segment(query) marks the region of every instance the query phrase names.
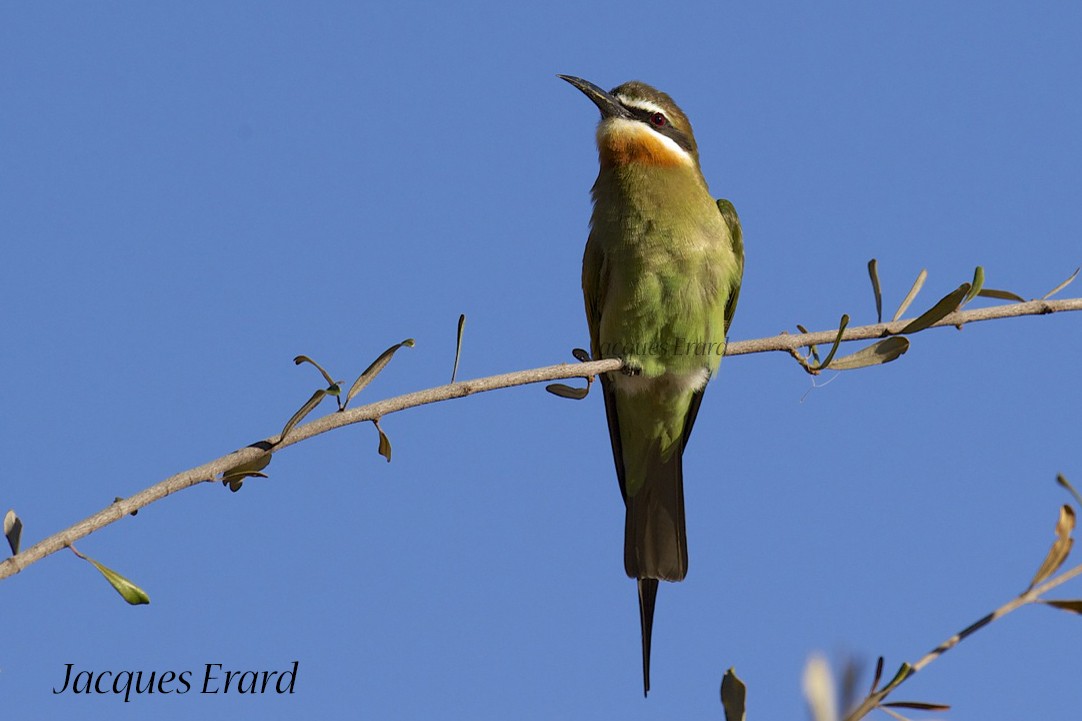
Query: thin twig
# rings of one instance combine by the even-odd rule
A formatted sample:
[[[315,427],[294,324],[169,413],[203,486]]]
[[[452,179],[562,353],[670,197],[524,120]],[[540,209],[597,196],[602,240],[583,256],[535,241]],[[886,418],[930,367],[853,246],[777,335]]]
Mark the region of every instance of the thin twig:
[[[584,363],[562,364],[459,382],[414,392],[324,416],[308,423],[294,427],[283,442],[273,436],[196,467],[172,476],[132,496],[116,501],[100,511],[43,540],[19,554],[0,563],[0,580],[14,575],[29,565],[114,522],[137,510],[176,492],[199,484],[216,480],[226,471],[333,429],[379,418],[401,410],[508,387],[569,378],[584,378],[620,369],[621,360],[607,359]],[[1002,318],[1082,310],[1082,298],[1059,300],[1042,300],[1009,304],[952,313],[931,327],[958,326],[972,322]],[[774,337],[732,342],[726,346],[726,356],[773,351],[789,351],[806,345],[832,343],[837,336],[837,329],[803,334],[784,333]],[[905,326],[910,320],[901,320],[896,322],[847,328],[842,337],[843,342],[886,337]]]
[[[978,621],[951,637],[929,652],[912,666],[913,674],[921,670],[969,636],[984,626],[1000,618],[1022,606],[1036,601],[1047,592],[1072,579],[1082,574],[1082,563],[1048,580],[1002,606]]]
[[[1036,586],[978,620],[952,636],[927,653],[922,658],[912,665],[906,679],[924,668],[971,635],[994,621],[1023,606],[1034,602],[1049,591],[1074,578],[1082,575],[1082,563]],[[869,694],[851,713],[845,717],[845,721],[857,721],[878,707],[900,683]]]
[[[1082,310],[1082,298],[1053,301],[1037,300],[1020,303],[1012,303],[951,313],[930,327],[960,326],[969,323],[1004,318]],[[807,345],[832,343],[837,335],[836,329],[804,334],[783,334],[768,338],[732,342],[726,346],[726,355],[738,355],[770,351],[790,351]],[[868,340],[888,337],[907,325],[913,319],[904,319],[894,322],[847,328],[843,335],[842,341]]]

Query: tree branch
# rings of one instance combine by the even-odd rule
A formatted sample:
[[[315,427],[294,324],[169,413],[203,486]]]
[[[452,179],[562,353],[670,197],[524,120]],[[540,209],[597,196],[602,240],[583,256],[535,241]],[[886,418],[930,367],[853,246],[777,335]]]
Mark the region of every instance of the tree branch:
[[[968,323],[1004,318],[1082,310],[1082,298],[1057,300],[1034,300],[1026,302],[1005,304],[978,309],[955,311],[929,327],[961,326]],[[770,351],[791,351],[804,346],[829,344],[833,342],[837,334],[835,330],[800,334],[785,333],[767,338],[732,342],[727,345],[725,355],[738,355]],[[914,319],[910,318],[888,323],[882,323],[846,329],[842,338],[843,342],[884,338],[895,334]]]
[[[870,693],[860,704],[845,716],[844,721],[858,721],[874,710],[903,682],[953,648],[966,638],[994,621],[1023,606],[1037,602],[1045,593],[1082,574],[1082,565],[1078,565],[1032,588],[993,611],[954,635],[926,654],[906,670],[905,675],[883,689]]]
[[[119,500],[68,528],[44,539],[28,549],[0,563],[0,580],[14,575],[29,565],[118,520],[129,514],[171,494],[198,484],[218,480],[230,469],[259,460],[268,454],[337,428],[366,421],[377,420],[389,414],[410,408],[508,387],[572,378],[588,378],[601,373],[619,370],[623,364],[617,358],[581,363],[563,364],[464,381],[418,391],[347,410],[332,413],[292,429],[284,440],[273,436],[196,467],[172,476],[132,496]],[[955,326],[960,327],[966,323],[1002,318],[1082,310],[1082,298],[1059,300],[1037,300],[955,312],[930,327]],[[726,356],[773,351],[791,351],[804,346],[832,343],[837,335],[837,330],[802,334],[783,333],[774,337],[732,342],[726,346]],[[903,328],[911,319],[846,329],[842,342],[888,337]]]

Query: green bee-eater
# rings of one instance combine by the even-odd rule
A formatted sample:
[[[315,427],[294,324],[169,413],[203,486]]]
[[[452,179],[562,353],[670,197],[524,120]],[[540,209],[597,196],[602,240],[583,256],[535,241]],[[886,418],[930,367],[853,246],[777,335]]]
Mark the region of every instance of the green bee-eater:
[[[624,559],[626,574],[638,582],[642,643],[644,695],[649,692],[650,646],[658,580],[679,581],[685,578],[688,565],[681,461],[708,381],[720,365],[744,270],[741,227],[731,202],[713,199],[700,169],[696,143],[689,120],[668,95],[640,82],[627,82],[608,92],[580,78],[560,75],[596,104],[602,114],[597,130],[600,171],[592,190],[593,212],[583,262],[582,284],[593,359],[617,358],[625,362],[622,372],[602,375],[601,380],[616,470],[626,509]]]

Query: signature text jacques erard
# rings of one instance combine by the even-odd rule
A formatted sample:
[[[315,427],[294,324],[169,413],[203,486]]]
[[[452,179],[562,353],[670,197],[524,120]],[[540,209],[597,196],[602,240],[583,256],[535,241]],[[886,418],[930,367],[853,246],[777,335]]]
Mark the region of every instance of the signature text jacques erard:
[[[170,694],[189,694],[282,695],[294,693],[299,665],[295,660],[288,668],[277,670],[227,669],[220,663],[207,663],[200,670],[164,671],[123,670],[119,671],[78,670],[73,663],[65,664],[64,677],[61,683],[51,689],[53,694],[93,694],[122,696],[127,703],[133,695]]]

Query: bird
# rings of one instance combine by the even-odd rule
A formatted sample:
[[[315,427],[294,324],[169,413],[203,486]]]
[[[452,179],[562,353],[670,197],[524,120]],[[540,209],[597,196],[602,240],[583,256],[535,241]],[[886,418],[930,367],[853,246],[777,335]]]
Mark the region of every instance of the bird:
[[[744,263],[742,228],[733,204],[725,199],[714,201],[701,170],[697,144],[688,118],[669,95],[641,81],[625,82],[608,92],[578,76],[558,75],[588,97],[601,112],[596,134],[600,170],[592,189],[593,208],[582,267],[582,283],[592,359],[620,358],[623,369],[600,376],[615,468],[625,507],[624,565],[627,576],[637,581],[642,647],[643,694],[649,695],[652,627],[659,580],[679,582],[687,575],[688,561],[684,508],[682,460],[708,381],[718,370],[740,292]]]

